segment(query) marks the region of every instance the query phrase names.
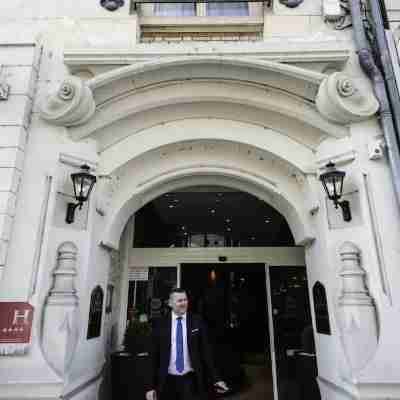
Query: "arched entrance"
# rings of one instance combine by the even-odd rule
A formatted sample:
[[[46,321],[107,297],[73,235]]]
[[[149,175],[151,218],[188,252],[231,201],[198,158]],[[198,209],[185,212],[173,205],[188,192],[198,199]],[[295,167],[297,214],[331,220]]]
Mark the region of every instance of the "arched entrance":
[[[185,190],[189,187],[224,187],[230,190],[246,192],[275,208],[287,222],[298,247],[280,248],[266,248],[262,251],[256,248],[225,248],[223,255],[228,256],[230,267],[259,264],[262,268],[259,272],[263,274],[265,285],[269,290],[264,293],[264,299],[271,290],[268,283],[270,267],[298,267],[304,270],[305,262],[304,246],[309,246],[313,241],[313,227],[310,223],[304,196],[309,196],[304,187],[310,185],[308,178],[293,165],[286,162],[280,157],[258,147],[231,140],[194,139],[189,141],[179,141],[154,148],[122,163],[123,157],[118,160],[122,165],[113,172],[117,182],[115,192],[106,210],[106,221],[109,221],[101,235],[102,245],[119,249],[119,239],[129,220],[145,206],[159,197],[169,193]],[[129,292],[129,274],[142,267],[175,268],[180,271],[181,265],[193,264],[193,260],[196,265],[217,263],[224,265],[218,259],[220,249],[183,249],[160,249],[162,250],[132,248],[136,229],[132,225],[130,229],[131,234],[125,240],[129,247],[125,252],[127,259],[121,282],[121,307],[119,317],[119,342],[121,343],[125,331]],[[173,123],[167,128],[179,135],[180,130],[188,130],[193,133],[200,132],[206,139],[211,131],[226,129],[233,137],[240,138],[239,134],[251,136],[252,131],[263,132],[261,128],[233,121],[209,120],[192,119]],[[160,135],[166,125],[142,133],[143,138]],[[277,354],[273,342],[273,351],[268,351],[272,358],[279,353],[280,360],[287,357],[285,350],[280,349]],[[264,300],[266,315],[270,316],[269,325],[273,324],[272,298],[269,299],[269,314]],[[276,371],[276,360],[274,360],[275,393],[278,397],[278,375]],[[289,350],[299,349],[299,346],[289,346]],[[177,272],[177,283],[183,277]],[[225,266],[224,274],[229,273]],[[264,329],[266,337],[269,331]],[[201,131],[196,127],[201,124]]]
[[[121,324],[136,312],[155,320],[167,312],[168,291],[175,285],[183,287],[189,292],[192,311],[201,314],[208,323],[218,370],[234,391],[237,399],[259,397],[268,399],[279,398],[300,398],[302,381],[296,372],[296,352],[302,349],[301,337],[305,326],[311,326],[311,321],[303,247],[294,247],[293,238],[284,218],[262,200],[246,193],[224,187],[203,185],[181,188],[158,197],[137,211],[134,220],[130,221],[134,236],[129,253],[128,269],[124,277],[129,284],[122,293],[125,299],[121,319]],[[278,236],[280,230],[280,238],[267,237],[272,234]],[[312,361],[312,355],[308,355],[308,362]],[[236,208],[235,201],[241,201]]]

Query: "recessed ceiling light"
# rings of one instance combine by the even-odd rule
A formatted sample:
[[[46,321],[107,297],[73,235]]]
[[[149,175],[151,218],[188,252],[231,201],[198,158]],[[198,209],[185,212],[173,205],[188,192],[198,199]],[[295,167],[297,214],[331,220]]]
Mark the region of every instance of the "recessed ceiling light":
[[[169,208],[174,208],[175,207],[172,203],[171,205],[170,203]]]
[[[211,209],[210,211],[213,215],[215,213],[215,209]]]
[[[231,219],[227,218],[226,221],[228,223],[232,222],[231,221]]]
[[[229,227],[228,226],[227,231],[231,231],[231,228]]]
[[[265,223],[270,223],[271,222],[270,219],[265,219]]]
[[[186,229],[185,226],[182,226],[181,229],[184,230]]]

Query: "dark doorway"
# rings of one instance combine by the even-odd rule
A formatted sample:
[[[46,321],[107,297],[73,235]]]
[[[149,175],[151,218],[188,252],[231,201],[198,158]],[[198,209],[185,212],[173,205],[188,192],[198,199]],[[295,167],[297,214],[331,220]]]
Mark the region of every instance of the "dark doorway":
[[[189,296],[191,309],[202,315],[208,326],[217,368],[224,379],[232,389],[232,395],[234,399],[254,398],[273,399],[273,389],[269,339],[265,268],[264,264],[226,264],[222,265],[202,264],[181,264],[181,286],[187,290]],[[252,395],[249,397],[242,397],[247,393]]]
[[[317,367],[314,340],[309,301],[306,272],[306,267],[274,267],[269,267],[272,317],[274,332],[274,341],[278,396],[279,400],[320,400],[320,395],[316,379],[317,375]]]
[[[309,302],[305,267],[269,267],[270,288],[268,288],[264,264],[245,264],[181,264],[181,286],[188,291],[191,310],[202,315],[208,326],[218,370],[233,390],[229,397],[233,400],[252,400],[261,399],[270,400],[274,398],[272,366],[270,347],[270,331],[267,321],[272,321],[274,333],[274,345],[278,400],[321,400],[316,380],[317,368]],[[271,317],[268,312],[268,295],[270,291]]]

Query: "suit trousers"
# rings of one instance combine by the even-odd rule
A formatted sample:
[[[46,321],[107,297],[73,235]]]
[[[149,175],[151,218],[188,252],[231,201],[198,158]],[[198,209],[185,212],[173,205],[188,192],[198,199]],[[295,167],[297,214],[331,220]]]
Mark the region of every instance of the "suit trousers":
[[[191,372],[184,375],[168,375],[162,392],[159,400],[202,400],[205,398],[200,395],[197,386],[195,374]]]

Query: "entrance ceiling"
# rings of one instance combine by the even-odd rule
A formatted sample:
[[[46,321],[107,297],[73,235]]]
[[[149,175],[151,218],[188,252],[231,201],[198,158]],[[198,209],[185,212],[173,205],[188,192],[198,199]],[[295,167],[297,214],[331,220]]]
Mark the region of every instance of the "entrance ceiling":
[[[142,243],[136,243],[137,247],[149,247],[158,232],[165,232],[168,237],[203,234],[213,234],[233,237],[243,246],[264,246],[283,245],[288,246],[293,245],[293,238],[285,218],[276,210],[263,201],[247,193],[219,187],[195,187],[177,192],[166,193],[148,204],[136,213],[135,219],[136,223],[135,231],[138,237],[142,237]],[[152,228],[149,232],[150,221]],[[169,247],[167,242],[163,246]]]

